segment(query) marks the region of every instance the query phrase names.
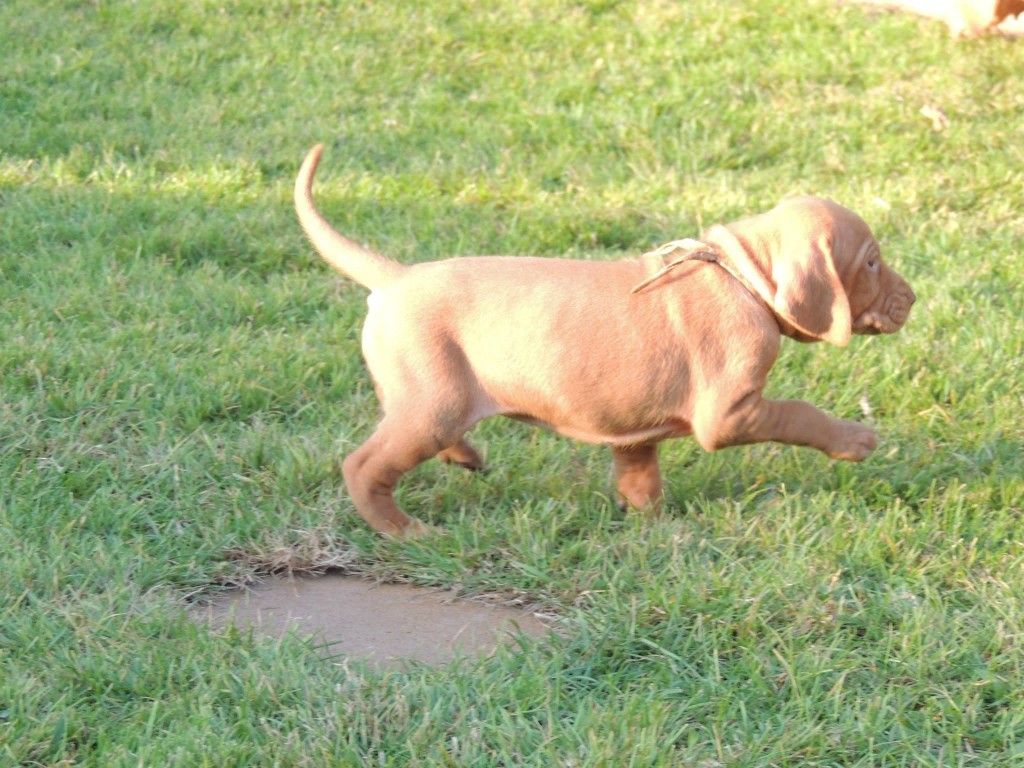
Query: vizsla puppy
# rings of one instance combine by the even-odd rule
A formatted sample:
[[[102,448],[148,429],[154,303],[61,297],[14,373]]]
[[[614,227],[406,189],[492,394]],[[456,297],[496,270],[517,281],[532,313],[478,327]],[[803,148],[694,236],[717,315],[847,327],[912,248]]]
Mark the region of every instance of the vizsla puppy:
[[[322,147],[311,148],[295,182],[295,204],[300,222],[316,250],[333,268],[371,289],[361,346],[385,413],[375,433],[343,462],[343,475],[357,511],[376,532],[397,536],[420,533],[425,526],[399,509],[392,493],[402,475],[432,456],[469,468],[482,468],[482,458],[462,436],[479,420],[500,414],[544,426],[572,438],[611,445],[620,503],[639,508],[657,504],[662,492],[656,445],[663,439],[693,435],[705,450],[766,441],[812,446],[836,459],[861,461],[877,446],[875,431],[860,423],[832,418],[806,402],[769,400],[761,396],[783,335],[805,342],[824,340],[843,347],[852,334],[893,333],[903,325],[916,298],[906,282],[882,262],[878,245],[862,218],[836,203],[810,196],[789,200],[767,213],[707,231],[702,241],[679,240],[641,258],[607,262],[521,257],[465,257],[405,266],[343,238],[317,213],[310,190]]]

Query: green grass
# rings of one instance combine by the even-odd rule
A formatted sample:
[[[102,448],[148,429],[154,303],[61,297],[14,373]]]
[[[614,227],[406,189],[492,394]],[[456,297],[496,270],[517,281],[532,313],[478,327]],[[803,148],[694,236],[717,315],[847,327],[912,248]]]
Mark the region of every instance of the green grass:
[[[297,0],[94,2],[9,0],[0,6],[0,628],[0,765],[109,766],[1024,766],[1024,279],[1022,44],[995,38],[954,44],[940,24],[828,2],[729,0],[725,2],[304,2]],[[689,440],[664,446],[669,509],[657,519],[620,515],[609,501],[606,452],[508,422],[486,422],[474,432],[493,469],[481,477],[428,463],[406,479],[399,496],[409,511],[450,531],[446,538],[403,544],[378,540],[355,518],[336,461],[368,435],[378,411],[357,347],[365,291],[334,277],[305,243],[291,213],[290,185],[306,147],[327,142],[317,200],[339,229],[407,262],[476,252],[614,259],[769,206],[795,191],[828,195],[863,213],[921,299],[898,337],[856,339],[848,350],[787,343],[769,384],[774,396],[805,398],[843,417],[860,417],[864,397],[884,442],[863,465],[836,464],[808,450],[766,445],[705,455]],[[187,619],[188,603],[273,566],[342,562],[368,573],[525,600],[561,617],[564,637],[522,643],[462,665],[381,673],[295,636],[274,640],[246,632],[212,633]],[[921,108],[941,107],[950,123],[937,133]]]

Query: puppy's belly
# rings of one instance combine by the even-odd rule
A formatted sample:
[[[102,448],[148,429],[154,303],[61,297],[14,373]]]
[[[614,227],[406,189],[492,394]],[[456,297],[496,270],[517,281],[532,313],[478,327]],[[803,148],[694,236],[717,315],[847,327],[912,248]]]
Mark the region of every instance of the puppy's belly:
[[[504,413],[503,415],[550,430],[567,437],[585,442],[618,446],[627,446],[658,441],[671,438],[684,437],[692,434],[692,427],[688,422],[681,420],[673,420],[653,426],[620,431],[616,430],[604,431],[580,426],[551,424],[526,414],[514,413]]]

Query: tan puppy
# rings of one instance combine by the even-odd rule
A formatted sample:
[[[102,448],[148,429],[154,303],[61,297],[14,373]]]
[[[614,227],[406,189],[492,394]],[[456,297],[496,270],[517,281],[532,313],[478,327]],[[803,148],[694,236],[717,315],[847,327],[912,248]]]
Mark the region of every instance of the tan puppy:
[[[378,532],[398,536],[418,533],[424,526],[397,508],[392,492],[401,476],[432,456],[470,468],[482,468],[481,457],[462,437],[479,420],[499,414],[541,425],[573,438],[612,446],[620,502],[637,508],[657,504],[662,492],[656,444],[663,439],[693,435],[705,450],[766,441],[812,446],[837,459],[862,461],[878,444],[874,431],[860,423],[832,418],[806,402],[766,400],[761,394],[779,350],[780,336],[846,345],[852,333],[891,333],[903,326],[915,297],[907,283],[881,261],[878,245],[864,220],[838,204],[811,196],[789,200],[765,214],[708,230],[702,241],[681,241],[641,258],[607,262],[521,257],[467,257],[405,266],[358,245],[336,232],[316,210],[310,189],[322,146],[309,151],[295,183],[295,203],[300,223],[321,256],[337,270],[371,289],[361,346],[385,413],[375,433],[343,462],[343,475],[358,513]]]

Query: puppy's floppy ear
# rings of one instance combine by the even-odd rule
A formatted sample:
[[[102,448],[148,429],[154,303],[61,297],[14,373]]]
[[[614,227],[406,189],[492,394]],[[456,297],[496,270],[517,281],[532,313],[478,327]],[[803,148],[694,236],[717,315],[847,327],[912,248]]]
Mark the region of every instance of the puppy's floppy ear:
[[[780,213],[776,210],[731,224],[711,228],[703,239],[718,246],[726,265],[765,301],[786,327],[790,326],[796,333],[786,333],[802,340],[822,340],[843,347],[850,341],[852,329],[851,310],[827,238],[811,230],[779,225]]]
[[[852,317],[848,299],[836,268],[830,248],[823,244],[807,242],[803,248],[787,249],[773,255],[771,263],[772,277],[776,289],[772,304],[776,313],[805,335],[843,347],[851,341]]]

